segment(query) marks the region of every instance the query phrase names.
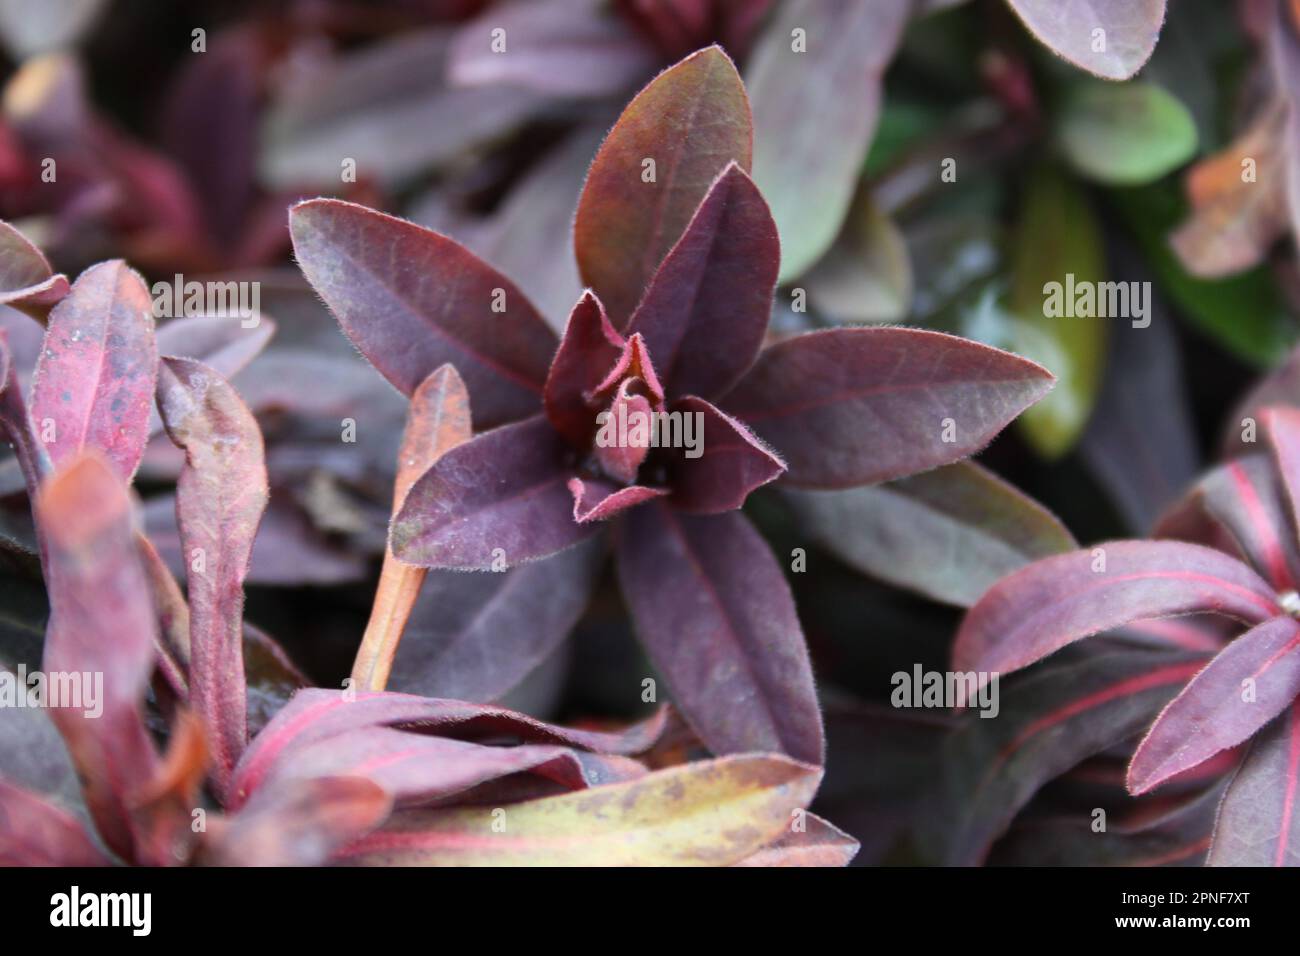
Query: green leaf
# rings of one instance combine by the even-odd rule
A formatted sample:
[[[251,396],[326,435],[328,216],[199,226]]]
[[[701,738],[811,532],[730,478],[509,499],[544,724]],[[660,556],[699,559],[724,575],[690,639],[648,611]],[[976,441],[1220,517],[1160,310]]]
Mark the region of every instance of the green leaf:
[[[1136,238],[1160,281],[1160,287],[1185,317],[1241,359],[1263,368],[1281,362],[1297,338],[1297,327],[1266,268],[1261,266],[1225,279],[1201,279],[1186,272],[1166,241],[1169,230],[1185,218],[1186,204],[1176,183],[1165,182],[1141,188],[1118,190],[1111,194],[1112,201]]]
[[[1108,318],[1048,315],[1045,307],[1050,283],[1059,283],[1068,309],[1070,276],[1075,287],[1104,280],[1104,255],[1099,226],[1086,198],[1076,185],[1058,171],[1044,166],[1034,173],[1026,190],[1012,256],[1012,276],[1008,307],[1016,320],[1012,331],[1013,350],[1041,363],[1059,378],[1053,391],[1022,415],[1017,424],[1030,444],[1043,456],[1054,459],[1068,452],[1080,437],[1094,404],[1103,366]]]
[[[1092,81],[1076,84],[1067,95],[1055,135],[1067,161],[1082,175],[1105,184],[1138,185],[1157,180],[1188,161],[1196,151],[1198,138],[1194,119],[1178,99],[1157,85],[1145,82],[1114,84]]]

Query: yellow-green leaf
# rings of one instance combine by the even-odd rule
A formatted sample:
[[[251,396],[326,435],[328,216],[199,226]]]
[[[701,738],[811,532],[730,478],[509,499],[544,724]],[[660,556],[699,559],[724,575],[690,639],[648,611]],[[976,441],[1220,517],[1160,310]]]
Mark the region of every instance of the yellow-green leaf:
[[[483,806],[444,810],[413,810],[395,815],[385,827],[355,843],[343,853],[341,861],[366,865],[457,866],[646,866],[731,865],[785,835],[811,799],[822,776],[821,769],[775,754],[733,756],[672,767],[631,781],[500,807]]]
[[[1013,255],[1009,308],[1015,319],[1012,335],[1012,350],[1040,362],[1059,378],[1055,389],[1021,416],[1017,423],[1025,437],[1044,457],[1055,458],[1067,453],[1079,438],[1090,416],[1101,377],[1106,341],[1106,323],[1122,319],[1095,315],[1104,274],[1104,256],[1099,226],[1087,200],[1076,185],[1057,171],[1044,167],[1033,174],[1025,192]],[[1092,316],[1076,314],[1087,310],[1084,297],[1090,287],[1093,299]]]

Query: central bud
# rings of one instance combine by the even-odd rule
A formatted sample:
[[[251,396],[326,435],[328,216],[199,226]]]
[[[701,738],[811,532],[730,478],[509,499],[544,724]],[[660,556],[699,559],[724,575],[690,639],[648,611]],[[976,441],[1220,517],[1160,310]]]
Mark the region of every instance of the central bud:
[[[652,364],[643,337],[634,333],[624,344],[618,360],[598,386],[585,396],[589,407],[600,410],[596,416],[596,429],[593,442],[593,466],[603,475],[623,485],[633,484],[651,449],[660,445],[656,440],[656,419],[664,408],[664,393]]]

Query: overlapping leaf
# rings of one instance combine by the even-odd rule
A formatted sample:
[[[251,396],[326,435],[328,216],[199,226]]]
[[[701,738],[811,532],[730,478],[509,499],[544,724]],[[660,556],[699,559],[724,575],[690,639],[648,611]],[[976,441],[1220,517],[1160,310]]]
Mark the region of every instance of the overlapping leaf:
[[[620,581],[643,645],[658,671],[664,675],[676,705],[713,752],[779,751],[811,763],[822,762],[824,743],[809,660],[788,584],[765,542],[742,515],[733,513],[699,517],[677,514],[657,501],[632,511],[618,529],[617,546]]]
[[[895,479],[957,461],[983,448],[1004,426],[1050,390],[1053,376],[1033,362],[963,339],[928,331],[892,327],[824,330],[791,338],[765,349],[750,372],[723,401],[723,406],[781,452],[789,468],[785,481],[797,487],[837,488]]]
[[[625,326],[661,261],[678,240],[715,178],[733,160],[744,170],[750,167],[753,137],[748,98],[733,63],[719,47],[711,47],[690,56],[663,73],[631,101],[597,153],[578,204],[575,221],[575,249],[582,279],[598,293],[616,327]]]
[[[209,729],[216,773],[223,786],[246,743],[246,694],[242,636],[243,588],[256,532],[266,506],[268,490],[261,434],[254,418],[228,383],[204,364],[188,359],[165,359],[159,374],[158,406],[172,441],[186,453],[186,466],[178,480],[176,506],[186,564],[190,619],[190,701]]]

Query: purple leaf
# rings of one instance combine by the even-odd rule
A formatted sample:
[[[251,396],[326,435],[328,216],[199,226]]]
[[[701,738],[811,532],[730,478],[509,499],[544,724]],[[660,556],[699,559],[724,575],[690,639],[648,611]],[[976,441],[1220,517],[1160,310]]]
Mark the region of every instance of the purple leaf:
[[[150,295],[140,276],[117,260],[90,267],[75,281],[70,292],[51,312],[44,344],[31,387],[31,418],[56,467],[73,459],[84,449],[92,447],[106,456],[123,479],[129,481],[141,459],[148,436],[148,423],[158,362]]]
[[[636,761],[621,757],[601,757],[561,746],[542,744],[491,746],[384,727],[366,727],[344,732],[296,749],[289,758],[279,761],[263,781],[259,793],[277,789],[293,779],[339,776],[365,778],[383,789],[400,807],[431,803],[512,774],[530,773],[558,783],[566,789],[579,789],[639,777],[646,772]]]
[[[572,518],[572,499],[566,483],[573,473],[565,466],[566,446],[544,417],[538,416],[484,433],[448,451],[414,484],[391,526],[390,546],[398,559],[418,566],[498,571],[560,552],[594,533],[595,526],[577,524]]]
[[[659,266],[628,325],[628,334],[641,333],[669,395],[691,394],[709,398],[727,391],[746,372],[759,352],[770,316],[780,254],[775,225],[759,190],[736,162],[729,163],[708,191],[682,235]]]
[[[873,4],[850,0],[796,0],[782,4],[773,23],[764,32],[745,71],[754,106],[755,142],[754,177],[771,203],[782,241],[781,282],[804,273],[833,242],[850,204],[877,123],[882,95],[882,76],[897,47],[913,5],[907,0],[878,0]],[[806,50],[796,49],[791,35],[795,28],[805,31]]]
[[[1043,507],[974,462],[961,462],[886,484],[833,491],[786,491],[785,496],[802,528],[822,546],[860,572],[942,602],[969,607],[997,580],[1035,560],[1078,547],[1062,524]]]
[[[351,203],[321,199],[298,204],[290,212],[290,227],[297,259],[308,280],[325,301],[353,343],[394,386],[408,395],[435,369],[448,362],[455,365],[468,386],[479,426],[490,427],[527,416],[536,408],[557,339],[526,297],[508,280],[456,242],[408,222]]]
[[[717,175],[733,160],[748,169],[752,150],[752,123],[744,87],[732,61],[716,45],[693,54],[659,75],[631,101],[605,140],[592,163],[578,206],[574,226],[575,249],[581,277],[600,296],[616,328],[624,327],[664,257],[676,243]]]
[[[1130,810],[1111,815],[1103,832],[1096,831],[1092,815],[1073,811],[1048,817],[1031,817],[1026,813],[994,847],[988,864],[995,866],[1122,866],[1127,867],[1202,866],[1209,848],[1216,810],[1225,787],[1215,784],[1163,810],[1140,801]]]
[[[1000,580],[980,600],[964,618],[953,648],[953,669],[1005,673],[1025,667],[1072,642],[1148,618],[1211,612],[1255,625],[1281,613],[1271,588],[1244,564],[1220,552],[1196,545],[1161,541],[1121,541],[1043,559]]]
[[[94,681],[95,707],[88,698],[92,688],[85,688],[80,706],[60,706],[50,711],[79,770],[87,806],[108,847],[128,860],[135,860],[141,834],[134,814],[137,789],[152,778],[159,760],[143,721],[142,703],[153,667],[155,624],[149,587],[136,553],[131,504],[121,476],[93,452],[70,462],[43,485],[35,510],[47,544],[47,583],[52,604],[42,663],[45,673],[77,674]]]
[[[1300,555],[1294,535],[1288,532],[1290,520],[1278,474],[1265,456],[1257,454],[1234,460],[1211,471],[1157,524],[1157,535],[1219,547],[1229,553],[1237,553],[1279,591],[1296,588],[1296,573],[1300,566]]]
[[[429,574],[398,649],[389,686],[392,690],[430,697],[485,701],[499,699],[551,655],[568,634],[588,604],[603,551],[593,541],[546,559],[500,573],[470,575],[446,570]]]
[[[720,403],[784,456],[789,469],[785,481],[800,487],[839,488],[895,479],[960,460],[980,450],[1013,418],[1048,392],[1054,379],[1046,370],[1026,359],[963,339],[931,331],[884,327],[826,330],[795,336],[766,349],[748,374]]]
[[[657,501],[633,510],[621,521],[616,538],[620,581],[642,642],[654,665],[668,683],[674,702],[707,746],[716,754],[750,751],[778,751],[807,762],[821,764],[824,748],[822,726],[806,647],[787,581],[763,539],[742,515],[732,513],[700,517],[681,515]]]
[[[1300,757],[1300,699],[1255,738],[1248,753],[1230,783],[1220,806],[1207,864],[1211,866],[1300,866]]]
[[[986,720],[972,714],[949,741],[944,763],[948,796],[938,813],[952,816],[956,826],[947,850],[948,865],[976,865],[983,860],[990,846],[1042,785],[1086,759],[1128,739],[1147,725],[1156,712],[1196,670],[1200,663],[1161,654],[1124,652],[1095,655],[1040,671],[1002,690],[997,719]]]
[[[299,692],[248,747],[236,772],[231,801],[237,806],[256,790],[274,766],[308,744],[369,726],[399,727],[459,739],[489,738],[495,741],[512,738],[528,742],[561,744],[601,753],[622,755],[641,753],[653,746],[663,731],[668,712],[661,708],[649,719],[617,732],[580,731],[548,724],[525,715],[494,706],[384,692],[348,695],[338,691],[310,689]]]
[[[624,348],[624,340],[610,323],[598,298],[588,289],[572,310],[545,382],[544,401],[547,418],[574,448],[585,451],[589,446],[596,426],[594,409],[587,398],[602,382],[611,369],[618,363]]]
[[[1296,531],[1300,526],[1300,409],[1285,407],[1267,408],[1262,415],[1262,423],[1267,434],[1288,507],[1287,514],[1288,520],[1276,520],[1274,524],[1277,533],[1294,546]],[[1300,567],[1299,561],[1291,567]]]
[[[575,477],[569,480],[568,487],[574,498],[573,519],[580,524],[607,520],[634,506],[669,493],[667,489],[654,488],[640,485],[618,486],[606,481],[593,478],[583,479]]]
[[[1158,717],[1135,753],[1127,775],[1129,792],[1142,795],[1174,776],[1247,739],[1286,708],[1300,693],[1300,625],[1290,617],[1278,617],[1259,625],[1232,641],[1195,677]]]
[[[218,784],[222,789],[246,743],[246,690],[242,651],[243,583],[248,570],[254,538],[269,497],[261,434],[256,421],[228,383],[209,368],[194,360],[167,358],[159,370],[158,405],[171,440],[186,453],[186,464],[177,484],[176,511],[186,563],[190,609],[190,704],[206,723]]]
[[[54,273],[43,253],[16,229],[7,223],[0,221],[0,303],[42,315],[68,294],[69,286],[66,276]]]
[[[1055,53],[1080,68],[1106,79],[1125,80],[1137,73],[1151,56],[1165,18],[1166,0],[1012,0],[1007,0],[1033,35]]]
[[[701,455],[694,459],[681,454],[673,460],[673,506],[682,511],[700,514],[711,514],[740,508],[752,491],[778,478],[785,470],[785,465],[778,456],[755,437],[748,428],[703,399],[691,396],[674,404],[673,412],[701,416],[703,427],[699,437]]]

